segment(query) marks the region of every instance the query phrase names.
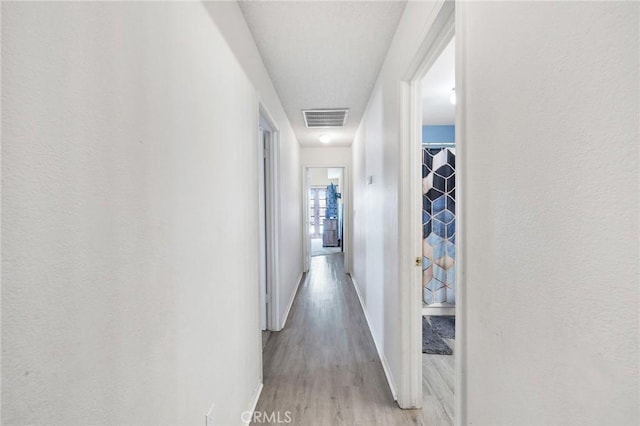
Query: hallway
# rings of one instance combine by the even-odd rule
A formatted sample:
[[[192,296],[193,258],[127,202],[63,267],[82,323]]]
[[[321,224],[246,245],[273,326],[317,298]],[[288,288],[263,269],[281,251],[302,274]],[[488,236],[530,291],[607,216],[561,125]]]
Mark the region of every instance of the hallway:
[[[340,425],[640,426],[640,301],[640,1],[491,2],[456,0],[306,1],[1,1],[0,126],[0,261],[1,425],[244,426],[251,424]],[[451,314],[455,304],[455,324],[442,334],[433,321],[421,328],[420,315]],[[324,255],[311,257],[313,245]]]
[[[280,413],[280,418],[284,418],[288,410],[293,424],[306,425],[348,424],[377,425],[424,424],[437,425],[444,424],[440,414],[434,416],[434,410],[401,410],[394,401],[391,394],[359,301],[350,278],[344,272],[344,259],[342,254],[313,257],[309,274],[301,286],[294,302],[286,327],[280,333],[272,333],[264,352],[264,387],[256,409],[256,413]]]

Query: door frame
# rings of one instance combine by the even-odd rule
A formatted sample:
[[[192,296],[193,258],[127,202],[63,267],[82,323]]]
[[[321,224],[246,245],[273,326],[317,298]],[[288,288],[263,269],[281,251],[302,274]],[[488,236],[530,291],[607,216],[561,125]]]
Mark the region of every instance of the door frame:
[[[345,164],[330,164],[318,163],[320,164],[302,165],[302,194],[303,234],[303,271],[308,273],[311,262],[311,239],[308,232],[309,225],[308,214],[309,205],[308,198],[308,194],[310,186],[310,180],[309,169],[320,168],[340,168],[343,172],[343,188],[341,189],[342,199],[344,205],[343,218],[342,245],[344,256],[344,263],[345,273],[350,273],[350,245],[351,207],[351,199],[349,170],[349,166]]]
[[[465,352],[465,269],[464,250],[466,239],[464,235],[465,223],[463,195],[465,187],[462,183],[466,175],[465,160],[463,108],[465,91],[464,81],[465,57],[460,11],[453,0],[440,0],[434,6],[424,38],[400,84],[401,119],[400,130],[399,215],[399,233],[400,331],[401,354],[398,393],[398,404],[403,408],[420,408],[422,404],[422,220],[421,160],[422,120],[421,81],[455,34],[456,62],[456,161],[459,166],[456,170],[456,188],[457,200],[456,224],[457,230],[456,251],[456,345],[454,353],[455,361],[455,424],[464,424],[466,391],[463,367]]]
[[[279,326],[278,312],[279,312],[279,244],[280,206],[279,199],[280,193],[279,168],[279,160],[280,152],[279,148],[280,132],[271,115],[263,104],[259,102],[258,114],[259,134],[266,133],[266,139],[263,146],[261,137],[258,146],[258,177],[259,191],[264,191],[265,195],[264,204],[264,220],[259,219],[259,228],[260,236],[264,235],[265,239],[259,238],[259,258],[266,258],[266,271],[260,271],[260,283],[264,272],[266,294],[260,293],[260,307],[266,301],[266,329],[277,331]]]

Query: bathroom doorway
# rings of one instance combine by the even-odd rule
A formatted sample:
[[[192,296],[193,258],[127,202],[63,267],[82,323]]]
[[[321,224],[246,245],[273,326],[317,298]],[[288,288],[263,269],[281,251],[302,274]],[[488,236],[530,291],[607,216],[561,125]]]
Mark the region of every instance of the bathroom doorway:
[[[419,186],[421,186],[422,201],[420,209],[422,227],[419,231],[422,247],[421,271],[422,335],[422,372],[423,392],[435,397],[427,408],[443,419],[443,424],[454,424],[455,357],[456,259],[456,170],[455,117],[457,99],[455,89],[455,38],[452,38],[429,69],[420,84],[421,96],[421,158],[416,159],[421,170]]]
[[[460,278],[456,273],[460,266],[460,256],[455,252],[461,243],[459,236],[460,221],[457,215],[460,205],[455,201],[459,194],[460,170],[455,168],[455,158],[458,153],[456,135],[463,133],[456,127],[460,114],[458,103],[464,87],[457,87],[463,66],[455,38],[455,2],[443,2],[438,8],[433,24],[416,52],[412,65],[401,84],[402,120],[401,149],[403,166],[400,175],[400,258],[414,260],[400,265],[400,278],[402,285],[400,295],[402,334],[401,339],[402,353],[406,355],[401,364],[401,382],[405,384],[398,393],[398,402],[402,408],[421,408],[437,414],[442,424],[460,423],[461,408],[461,354],[464,348],[459,339],[462,335],[461,318]]]

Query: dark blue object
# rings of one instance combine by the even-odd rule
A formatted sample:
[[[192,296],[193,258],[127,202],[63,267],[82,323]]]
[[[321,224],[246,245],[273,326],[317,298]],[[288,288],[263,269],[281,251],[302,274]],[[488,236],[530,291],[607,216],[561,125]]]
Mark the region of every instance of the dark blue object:
[[[338,217],[338,206],[337,199],[338,197],[337,188],[333,183],[327,186],[326,193],[326,210],[325,217],[331,219]]]

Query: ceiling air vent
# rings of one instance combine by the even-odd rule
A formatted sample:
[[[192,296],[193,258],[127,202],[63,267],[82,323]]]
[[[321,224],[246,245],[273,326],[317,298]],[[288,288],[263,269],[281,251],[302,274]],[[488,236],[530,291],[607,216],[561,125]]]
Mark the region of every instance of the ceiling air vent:
[[[306,127],[309,128],[317,128],[340,127],[345,124],[349,109],[347,108],[343,108],[341,109],[316,109],[302,110],[303,115]]]

